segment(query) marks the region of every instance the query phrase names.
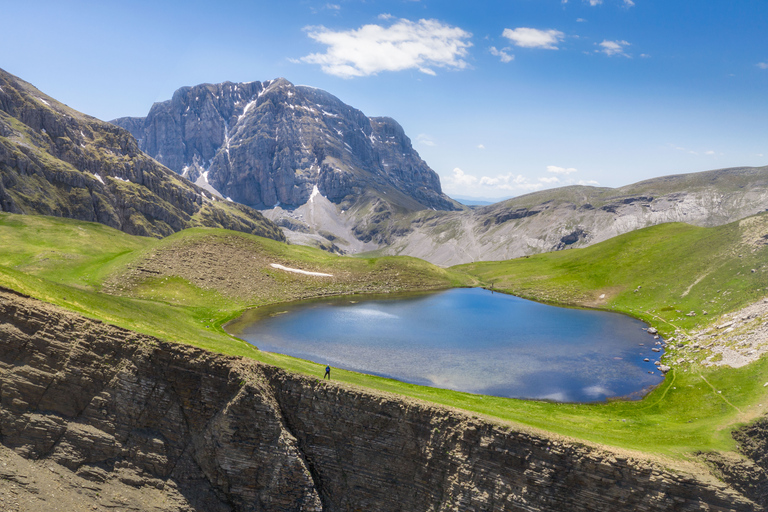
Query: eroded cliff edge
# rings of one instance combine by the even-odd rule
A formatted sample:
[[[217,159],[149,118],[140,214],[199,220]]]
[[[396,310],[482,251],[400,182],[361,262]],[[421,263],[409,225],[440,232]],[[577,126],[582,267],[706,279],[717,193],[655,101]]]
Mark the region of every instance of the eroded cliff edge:
[[[169,343],[97,322],[10,292],[0,291],[0,424],[1,460],[11,460],[8,449],[59,476],[57,497],[19,485],[15,505],[20,511],[46,499],[61,499],[69,493],[80,497],[76,509],[203,510],[209,511],[310,510],[420,511],[485,510],[533,511],[576,510],[762,510],[756,504],[727,485],[710,478],[667,470],[652,462],[483,421],[455,411],[293,374],[252,361],[216,355],[194,348]],[[12,466],[0,470],[0,486],[27,478]]]

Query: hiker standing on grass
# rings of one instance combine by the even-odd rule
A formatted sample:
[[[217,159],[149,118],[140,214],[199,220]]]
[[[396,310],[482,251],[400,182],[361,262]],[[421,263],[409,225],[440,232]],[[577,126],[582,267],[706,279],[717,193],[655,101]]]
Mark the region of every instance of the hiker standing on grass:
[[[330,375],[331,367],[328,365],[327,365],[325,370],[325,374],[323,378],[325,379],[327,377],[330,381]]]

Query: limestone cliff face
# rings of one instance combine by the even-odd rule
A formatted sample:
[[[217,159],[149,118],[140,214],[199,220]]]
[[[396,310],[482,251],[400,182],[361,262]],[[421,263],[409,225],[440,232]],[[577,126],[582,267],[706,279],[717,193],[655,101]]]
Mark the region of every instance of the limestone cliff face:
[[[164,236],[191,226],[222,227],[282,240],[284,236],[277,226],[252,209],[212,198],[210,194],[162,166],[140,151],[134,138],[127,132],[113,125],[82,114],[45,95],[26,82],[0,70],[0,210],[16,213],[52,215],[102,223],[131,234],[149,236]]]
[[[707,482],[683,472],[671,473],[653,463],[472,418],[459,412],[288,373],[251,361],[214,355],[198,349],[170,344],[96,322],[9,292],[0,292],[0,443],[31,459],[44,459],[67,467],[94,490],[111,483],[166,492],[170,499],[159,510],[242,511],[309,510],[428,511],[719,510],[760,510],[759,506],[724,484]]]
[[[121,118],[111,122],[131,131],[138,140],[142,149],[168,167],[200,184],[209,185],[223,195],[241,203],[260,208],[269,208],[279,204],[297,206],[307,203],[315,185],[323,196],[338,204],[345,200],[354,202],[367,191],[380,194],[383,190],[393,189],[403,196],[389,198],[401,207],[412,210],[431,208],[452,210],[456,205],[442,194],[438,176],[419,156],[400,125],[391,118],[370,118],[324,91],[304,86],[295,86],[283,78],[265,82],[206,84],[178,89],[170,101],[154,104],[146,118]]]

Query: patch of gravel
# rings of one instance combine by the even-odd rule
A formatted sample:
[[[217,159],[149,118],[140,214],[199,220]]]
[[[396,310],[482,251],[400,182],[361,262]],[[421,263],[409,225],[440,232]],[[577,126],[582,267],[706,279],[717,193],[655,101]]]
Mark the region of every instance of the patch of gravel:
[[[692,342],[687,345],[693,350],[707,350],[710,354],[701,362],[705,366],[728,366],[736,368],[746,365],[760,358],[763,354],[768,353],[768,298],[765,298],[736,312],[723,315],[708,327],[691,335]]]

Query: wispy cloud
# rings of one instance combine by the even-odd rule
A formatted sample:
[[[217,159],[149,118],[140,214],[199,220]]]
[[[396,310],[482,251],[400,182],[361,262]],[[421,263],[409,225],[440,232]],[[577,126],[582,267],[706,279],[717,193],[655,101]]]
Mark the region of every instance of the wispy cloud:
[[[546,167],[547,172],[553,173],[556,174],[565,174],[565,175],[577,172],[577,169],[573,168],[567,168],[551,165],[550,165]]]
[[[443,189],[448,193],[476,195],[480,196],[497,195],[501,193],[527,193],[549,188],[576,184],[590,186],[598,186],[599,182],[592,180],[576,180],[568,176],[578,171],[574,168],[567,168],[555,166],[547,166],[547,171],[556,175],[543,176],[535,178],[531,178],[518,174],[510,173],[491,176],[479,176],[468,173],[459,168],[455,168],[450,176],[442,178]]]
[[[501,175],[491,176],[477,176],[466,173],[458,167],[453,170],[452,174],[444,179],[444,189],[453,193],[488,193],[489,190],[493,190],[509,192],[528,192],[538,190],[544,187],[544,183],[538,182],[534,182],[523,176],[510,173]]]
[[[545,49],[558,50],[557,44],[562,41],[565,37],[564,33],[554,29],[542,30],[524,27],[513,29],[506,28],[501,35],[508,39],[514,44],[519,47]]]
[[[500,190],[511,191],[533,191],[538,190],[543,187],[543,183],[534,183],[524,176],[510,173],[505,175],[498,175],[494,177],[485,176],[479,179],[479,183],[481,186],[488,187]]]
[[[761,62],[755,65],[757,66],[757,67],[764,70],[768,69],[768,62]]]
[[[478,144],[477,147],[479,149],[484,150],[485,148],[486,147],[482,144]]]
[[[600,48],[596,52],[604,53],[609,56],[618,55],[628,57],[630,56],[624,51],[626,47],[630,46],[630,43],[624,40],[620,40],[614,41],[605,40],[599,44]]]
[[[501,62],[506,63],[510,62],[514,59],[514,55],[508,53],[509,48],[504,48],[500,50],[493,46],[489,48],[490,53],[495,56],[500,58]]]
[[[416,138],[417,143],[421,144],[421,145],[433,147],[437,145],[436,144],[433,139],[429,136],[425,134],[419,134]]]
[[[721,152],[719,153],[714,150],[698,151],[683,147],[681,147],[671,143],[667,146],[677,151],[683,152],[692,155],[698,156],[702,155],[709,156],[722,156],[725,154]]]
[[[584,2],[589,4],[590,6],[594,7],[603,4],[603,0],[584,0]],[[632,0],[621,0],[624,6],[628,8],[630,7],[634,7],[636,3]]]
[[[457,27],[451,26],[434,19],[415,22],[403,18],[388,27],[374,24],[364,26],[355,30],[335,31],[322,26],[305,28],[309,37],[328,47],[325,53],[314,53],[293,61],[320,65],[325,73],[345,78],[373,75],[383,71],[400,71],[408,69],[416,69],[426,74],[435,75],[433,67],[451,69],[465,69],[468,65],[465,59],[471,46],[471,34]]]

